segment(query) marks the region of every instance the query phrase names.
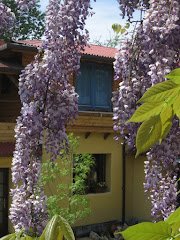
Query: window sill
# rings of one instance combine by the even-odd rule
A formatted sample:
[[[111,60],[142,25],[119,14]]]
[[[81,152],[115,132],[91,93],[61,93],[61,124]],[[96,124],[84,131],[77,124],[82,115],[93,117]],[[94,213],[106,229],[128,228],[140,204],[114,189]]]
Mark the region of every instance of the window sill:
[[[89,115],[92,116],[104,117],[107,116],[113,116],[113,112],[109,112],[95,111],[79,111],[79,116]]]
[[[97,193],[89,193],[85,195],[92,197],[91,196],[107,195],[110,195],[111,193],[111,191],[109,191],[100,193],[99,192]]]

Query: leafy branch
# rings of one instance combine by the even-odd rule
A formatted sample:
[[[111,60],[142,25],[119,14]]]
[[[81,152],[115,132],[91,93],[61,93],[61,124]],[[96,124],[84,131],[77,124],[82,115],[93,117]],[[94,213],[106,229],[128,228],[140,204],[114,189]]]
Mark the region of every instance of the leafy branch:
[[[136,145],[137,151],[136,156],[144,152],[145,152],[155,144],[162,141],[166,137],[170,130],[172,125],[172,121],[174,117],[180,118],[180,68],[177,68],[169,73],[169,74],[165,76],[168,80],[157,84],[148,89],[138,102],[139,103],[143,103],[134,113],[131,118],[126,123],[133,122],[142,122],[138,130],[136,138]]]
[[[165,221],[161,221],[157,223],[146,222],[135,225],[128,228],[124,231],[119,233],[124,237],[125,240],[173,240],[180,240],[180,208],[178,208],[175,212],[170,215]]]

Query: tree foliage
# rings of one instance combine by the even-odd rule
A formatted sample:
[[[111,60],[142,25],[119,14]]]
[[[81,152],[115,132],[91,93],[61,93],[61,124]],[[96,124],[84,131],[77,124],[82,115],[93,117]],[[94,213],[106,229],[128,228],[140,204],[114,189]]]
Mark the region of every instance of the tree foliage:
[[[64,240],[62,239],[71,240],[75,240],[75,238],[72,230],[68,222],[62,217],[58,215],[56,215],[52,217],[52,218],[47,224],[44,230],[40,236],[41,237],[33,237],[26,234],[23,229],[20,231],[19,232],[7,235],[1,238],[1,240]]]
[[[138,224],[127,228],[125,231],[121,232],[125,240],[174,240],[180,240],[180,208],[178,208],[175,212],[170,215],[165,221],[161,221],[156,223],[151,223],[147,222],[141,223]]]
[[[112,25],[113,35],[110,34],[110,37],[103,42],[103,41],[100,40],[102,39],[96,40],[94,40],[94,43],[98,45],[110,47],[117,47],[120,43],[123,37],[127,32],[128,28],[129,30],[130,25],[131,24],[127,22],[123,27],[121,24],[116,23]]]
[[[149,197],[152,204],[151,213],[155,220],[161,220],[167,218],[171,212],[175,211],[177,204],[177,189],[178,167],[177,160],[180,153],[180,130],[178,120],[174,117],[171,130],[165,139],[164,137],[171,125],[170,119],[172,114],[170,108],[164,108],[164,112],[160,103],[156,104],[145,101],[136,114],[136,115],[142,111],[141,119],[143,122],[139,129],[139,123],[127,121],[137,109],[137,102],[150,87],[156,84],[164,81],[164,76],[168,74],[171,70],[177,68],[179,64],[179,42],[180,30],[179,25],[180,15],[179,0],[149,0],[139,0],[135,1],[125,0],[118,0],[119,2],[122,15],[131,21],[133,14],[136,10],[145,11],[142,18],[140,13],[139,24],[137,24],[131,39],[128,39],[121,44],[114,64],[115,74],[115,80],[120,79],[119,89],[113,93],[114,129],[117,133],[116,139],[123,137],[130,150],[134,151],[137,144],[144,151],[148,149],[152,144],[153,146],[146,155],[145,166],[145,184],[144,182],[145,191],[149,193]],[[162,131],[160,125],[159,116],[154,113],[157,111],[162,112],[161,117],[163,124]],[[161,145],[156,144],[158,137],[163,138]],[[140,137],[136,143],[137,129]],[[147,114],[142,114],[148,109]],[[152,120],[147,116],[153,116]],[[143,129],[149,129],[146,133]],[[172,88],[170,92],[175,91]],[[153,136],[150,138],[151,132]]]
[[[44,32],[45,28],[45,14],[40,11],[40,9],[39,0],[34,3],[32,8],[30,8],[28,12],[24,11],[20,13],[19,8],[15,0],[2,0],[2,1],[6,6],[10,8],[13,13],[15,14],[16,20],[13,32],[8,32],[10,33],[5,32],[3,36],[1,36],[2,38],[9,39],[19,40],[30,39],[40,39],[42,36]]]
[[[180,118],[180,68],[177,68],[169,73],[169,74],[165,76],[168,80],[161,83],[156,84],[148,89],[140,99],[137,103],[143,103],[135,112],[132,116],[127,122],[143,122],[139,128],[137,133],[136,140],[136,144],[137,152],[136,156],[150,149],[157,142],[161,143],[163,139],[167,136],[172,126],[172,122],[174,117]]]
[[[80,220],[86,217],[90,214],[89,200],[86,194],[86,184],[88,175],[94,163],[93,158],[91,154],[77,154],[77,149],[79,145],[78,138],[72,134],[68,135],[69,144],[69,148],[68,152],[61,153],[61,157],[59,157],[58,162],[53,163],[49,161],[42,164],[42,169],[40,181],[39,185],[43,185],[44,188],[51,189],[52,186],[51,183],[56,183],[56,187],[55,191],[48,194],[47,201],[47,206],[49,217],[53,217],[55,215],[59,215],[65,218],[72,225],[78,220]]]

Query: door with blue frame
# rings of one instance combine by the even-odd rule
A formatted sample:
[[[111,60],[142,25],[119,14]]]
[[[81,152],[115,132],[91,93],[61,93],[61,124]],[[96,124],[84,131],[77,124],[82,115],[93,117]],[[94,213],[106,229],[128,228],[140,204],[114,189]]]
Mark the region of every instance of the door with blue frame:
[[[0,238],[8,233],[8,194],[9,190],[8,183],[8,169],[0,168]]]

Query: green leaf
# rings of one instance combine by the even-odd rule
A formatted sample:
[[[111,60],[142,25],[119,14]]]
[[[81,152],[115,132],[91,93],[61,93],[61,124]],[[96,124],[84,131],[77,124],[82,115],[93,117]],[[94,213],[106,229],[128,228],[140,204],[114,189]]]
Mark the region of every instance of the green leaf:
[[[136,157],[141,153],[145,152],[161,138],[161,131],[162,127],[160,119],[160,116],[154,116],[142,123],[138,130],[136,138],[136,146],[137,150]]]
[[[152,102],[150,103],[165,101],[165,100],[167,101],[169,97],[176,96],[180,90],[180,86],[174,83],[173,81],[169,80],[161,83],[159,83],[153,86],[146,91],[142,97],[138,102]]]
[[[69,224],[63,217],[59,216],[59,226],[63,233],[65,238],[68,240],[75,240],[74,234],[70,225]]]
[[[121,232],[125,240],[166,240],[171,238],[171,228],[169,224],[161,221],[162,222],[154,223],[141,223],[127,228],[125,231]]]
[[[127,30],[130,26],[130,23],[128,21],[125,25],[125,27]]]
[[[60,227],[58,227],[58,231],[57,240],[63,240],[64,233],[63,232]]]
[[[37,239],[30,236],[26,235],[24,239],[27,240],[32,240]]]
[[[57,235],[57,228],[59,224],[58,225],[59,216],[57,215],[55,215],[50,221],[48,224],[46,229],[45,230],[45,240],[56,240],[57,238],[56,239]]]
[[[10,234],[5,236],[1,238],[0,239],[1,240],[8,240],[13,237],[16,237],[16,234],[14,233],[12,234]]]
[[[180,225],[180,207],[176,209],[166,220],[167,223],[171,225],[177,222],[179,222]]]
[[[180,68],[178,68],[173,70],[171,72],[165,76],[165,78],[170,79],[177,84],[180,84]]]
[[[151,117],[159,114],[161,111],[163,107],[164,103],[162,102],[156,104],[147,102],[148,103],[145,103],[138,108],[132,116],[127,122],[142,122],[149,119]]]
[[[180,95],[178,95],[175,100],[173,106],[173,108],[174,112],[179,119],[180,117]]]
[[[121,32],[122,26],[119,24],[113,24],[112,27],[113,31],[118,34],[119,33]]]
[[[161,140],[165,138],[169,132],[171,128],[172,124],[172,122],[173,112],[172,107],[171,107],[167,105],[160,114],[160,116],[162,127],[161,136]]]
[[[121,34],[125,33],[126,31],[125,27],[124,29],[123,27],[120,32],[121,32]]]
[[[177,235],[179,233],[180,225],[180,207],[176,209],[166,220],[166,221],[170,226],[171,224],[172,230],[173,235]]]
[[[12,236],[9,240],[17,240],[16,236]]]
[[[177,222],[171,225],[172,231],[172,235],[175,236],[178,234],[180,234],[180,222]],[[179,235],[179,237],[180,237],[180,236]],[[175,239],[176,239],[176,238],[175,237]]]

